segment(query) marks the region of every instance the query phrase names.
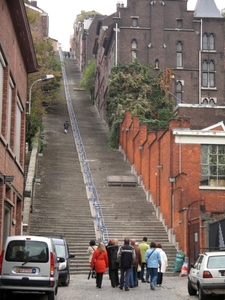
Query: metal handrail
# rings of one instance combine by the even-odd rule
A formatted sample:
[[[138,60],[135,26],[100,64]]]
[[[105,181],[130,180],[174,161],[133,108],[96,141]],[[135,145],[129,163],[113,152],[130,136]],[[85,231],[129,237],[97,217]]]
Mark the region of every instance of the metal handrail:
[[[69,90],[67,78],[65,70],[64,64],[62,64],[62,71],[65,90],[66,97],[67,101],[68,110],[74,137],[80,163],[81,163],[81,168],[83,172],[84,180],[85,183],[88,188],[88,193],[90,197],[93,207],[95,211],[95,218],[97,226],[100,236],[100,241],[107,245],[109,239],[107,227],[105,226],[104,219],[96,187],[95,187],[92,175],[86,154],[82,141],[79,130],[75,114],[73,107]],[[59,53],[61,62],[65,62],[61,48],[59,48]]]

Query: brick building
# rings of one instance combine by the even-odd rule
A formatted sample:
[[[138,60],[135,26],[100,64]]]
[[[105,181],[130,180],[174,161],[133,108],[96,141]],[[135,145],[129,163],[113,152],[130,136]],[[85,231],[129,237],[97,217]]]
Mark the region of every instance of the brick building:
[[[83,16],[78,14],[74,23],[74,31],[73,42],[71,46],[72,53],[73,52],[75,52],[76,59],[79,66],[80,71],[83,72],[84,69],[87,65],[89,60],[95,59],[94,58],[93,51],[93,47],[95,39],[97,38],[96,31],[97,23],[100,18],[101,20],[103,16],[94,12],[91,15],[91,12],[88,18],[83,20]]]
[[[169,97],[175,101],[175,113],[181,116],[190,118],[190,126],[194,129],[199,129],[224,120],[224,97],[225,93],[224,58],[224,36],[225,20],[220,13],[213,0],[198,0],[195,11],[187,11],[187,0],[153,0],[127,0],[127,8],[122,4],[118,4],[116,13],[99,21],[97,29],[98,38],[95,42],[93,51],[97,61],[95,84],[95,103],[103,120],[105,116],[105,100],[107,96],[108,82],[108,76],[112,67],[119,63],[123,64],[130,63],[133,58],[137,58],[141,64],[148,66],[152,74],[156,74],[161,70],[170,69],[174,72],[172,84],[169,91]]]
[[[95,104],[102,120],[106,120],[106,101],[108,89],[108,82],[111,69],[119,63],[124,64],[129,63],[136,58],[144,65],[149,66],[150,73],[156,75],[159,71],[168,68],[172,71],[172,83],[169,90],[169,98],[175,102],[174,113],[180,119],[171,121],[167,131],[148,132],[147,127],[141,124],[138,116],[133,116],[128,111],[120,128],[120,147],[133,167],[145,189],[149,200],[154,204],[158,216],[164,223],[170,239],[174,244],[179,243],[179,248],[183,250],[192,262],[199,252],[208,246],[207,229],[209,222],[224,217],[225,196],[224,198],[225,180],[224,140],[225,134],[225,71],[224,67],[225,27],[225,20],[220,13],[213,0],[198,0],[194,11],[187,11],[187,0],[127,0],[127,6],[117,3],[116,13],[98,20],[96,30],[97,37],[93,46],[93,51],[96,61],[95,86]],[[85,38],[90,39],[90,34]]]
[[[0,0],[0,250],[7,235],[21,234],[24,186],[25,145],[26,124],[27,81],[28,74],[38,71],[38,67],[30,29],[23,0]]]
[[[193,262],[198,253],[208,247],[208,225],[213,221],[224,218],[225,196],[225,127],[223,121],[202,130],[190,130],[190,119],[185,119],[171,120],[168,129],[164,131],[148,132],[146,125],[141,125],[138,117],[132,116],[128,110],[120,127],[120,147],[126,158],[132,166],[146,192],[147,200],[152,202],[155,207],[158,218],[163,221],[171,242],[178,244],[178,248],[185,252],[191,262]]]
[[[33,21],[31,25],[30,23],[33,39],[36,41],[41,41],[44,39],[48,39],[49,37],[49,18],[48,13],[44,12],[44,10],[43,10],[37,6],[38,2],[39,1],[28,1],[25,4],[27,10],[31,10],[32,12],[33,17],[32,19],[36,21]]]

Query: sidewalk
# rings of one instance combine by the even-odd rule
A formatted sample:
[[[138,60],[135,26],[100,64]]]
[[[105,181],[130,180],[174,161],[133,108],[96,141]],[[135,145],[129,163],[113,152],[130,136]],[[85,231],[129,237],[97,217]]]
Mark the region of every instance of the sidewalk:
[[[189,297],[187,290],[187,277],[182,277],[176,276],[175,278],[171,277],[166,277],[163,279],[163,283],[161,287],[156,287],[155,291],[150,290],[150,285],[147,283],[141,283],[139,280],[139,286],[130,290],[129,292],[122,291],[117,288],[113,289],[110,284],[110,280],[108,278],[108,274],[104,274],[102,288],[100,289],[96,289],[94,279],[87,280],[87,277],[83,275],[76,276],[72,276],[69,288],[60,287],[58,293],[57,300],[83,300],[85,297],[85,300],[91,300],[95,299],[102,300],[110,300],[114,299],[125,300],[143,300],[147,299],[156,300],[196,300],[199,298],[196,296]]]

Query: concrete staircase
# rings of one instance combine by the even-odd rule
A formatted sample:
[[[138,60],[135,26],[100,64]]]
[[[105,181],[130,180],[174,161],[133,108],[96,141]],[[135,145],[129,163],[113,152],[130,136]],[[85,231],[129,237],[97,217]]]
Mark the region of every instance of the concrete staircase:
[[[89,268],[87,249],[90,239],[95,239],[94,220],[91,215],[90,205],[87,196],[80,165],[74,143],[74,139],[70,128],[67,134],[63,134],[63,123],[69,118],[66,104],[61,104],[49,111],[43,121],[45,128],[44,133],[44,146],[43,157],[38,158],[38,173],[41,183],[35,185],[34,208],[31,217],[31,229],[30,234],[39,235],[64,235],[69,245],[71,253],[75,253],[75,259],[71,260],[71,274],[88,274]],[[126,162],[120,152],[109,149],[107,145],[107,129],[101,121],[86,92],[75,89],[78,85],[80,74],[73,60],[66,60],[66,69],[71,97],[82,139],[102,208],[105,224],[108,230],[109,238],[119,238],[119,244],[123,244],[124,237],[135,238],[137,242],[141,242],[144,236],[148,236],[148,242],[154,241],[162,244],[169,260],[168,275],[173,273],[173,264],[176,254],[175,246],[169,243],[166,231],[162,223],[157,220],[153,205],[146,200],[145,191],[139,186],[107,186],[107,176],[118,175],[131,175],[131,166]]]

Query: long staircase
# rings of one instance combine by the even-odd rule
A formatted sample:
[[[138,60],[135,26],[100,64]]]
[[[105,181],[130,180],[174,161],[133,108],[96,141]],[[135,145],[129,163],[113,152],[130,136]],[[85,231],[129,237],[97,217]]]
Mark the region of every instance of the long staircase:
[[[71,125],[67,134],[63,134],[63,123],[69,118],[66,104],[61,104],[49,110],[43,121],[45,127],[43,140],[44,144],[43,156],[38,158],[38,176],[41,181],[35,188],[33,211],[31,215],[31,227],[30,234],[37,235],[63,235],[69,244],[70,252],[76,255],[71,261],[71,274],[88,274],[89,268],[87,252],[87,248],[91,239],[95,239],[95,230],[96,222],[91,213],[93,209],[91,201],[87,196],[87,187],[84,183],[84,176],[74,142]],[[107,145],[107,128],[101,121],[87,94],[79,88],[80,73],[74,61],[68,59],[65,63],[68,85],[78,125],[96,188],[98,193],[106,227],[108,231],[109,238],[117,238],[122,245],[124,237],[135,238],[137,242],[141,242],[144,236],[148,236],[148,242],[154,241],[162,244],[169,260],[168,275],[173,273],[173,263],[177,252],[174,246],[169,243],[167,234],[163,225],[156,217],[153,205],[147,201],[144,191],[140,186],[111,186],[107,184],[107,177],[112,175],[121,176],[131,176],[131,166],[126,162],[120,152],[109,149]]]

